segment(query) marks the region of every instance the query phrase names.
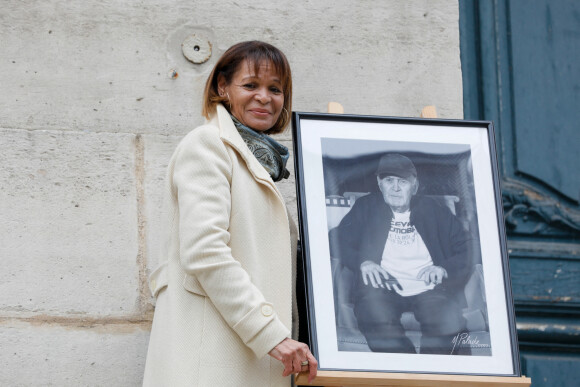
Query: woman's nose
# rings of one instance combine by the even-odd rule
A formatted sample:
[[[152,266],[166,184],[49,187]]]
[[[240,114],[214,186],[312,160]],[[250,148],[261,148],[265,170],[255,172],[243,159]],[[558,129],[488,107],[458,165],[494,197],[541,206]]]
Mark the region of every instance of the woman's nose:
[[[256,95],[256,99],[260,102],[264,104],[269,102],[271,98],[267,89],[258,89]]]

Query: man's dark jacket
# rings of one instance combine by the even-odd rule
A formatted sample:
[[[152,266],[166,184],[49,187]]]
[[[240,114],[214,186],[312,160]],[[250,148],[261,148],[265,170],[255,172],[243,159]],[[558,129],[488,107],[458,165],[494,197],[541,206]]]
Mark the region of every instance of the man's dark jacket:
[[[410,223],[414,226],[424,242],[431,256],[434,265],[443,267],[449,276],[437,288],[449,292],[451,296],[456,296],[460,304],[465,304],[463,289],[473,268],[474,261],[479,255],[479,245],[447,207],[441,205],[435,200],[429,197],[413,196],[410,206]],[[381,193],[377,192],[358,199],[351,210],[342,220],[339,226],[329,231],[330,251],[332,258],[339,258],[341,263],[351,269],[358,279],[358,286],[363,287],[360,271],[360,263],[370,260],[380,265],[383,252],[390,228],[393,212],[385,202]]]

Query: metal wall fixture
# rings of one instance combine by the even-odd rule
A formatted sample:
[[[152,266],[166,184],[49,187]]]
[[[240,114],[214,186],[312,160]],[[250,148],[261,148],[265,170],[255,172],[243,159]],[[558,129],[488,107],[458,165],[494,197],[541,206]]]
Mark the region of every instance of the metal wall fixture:
[[[201,64],[207,61],[211,57],[212,49],[212,45],[208,39],[200,35],[192,34],[186,38],[183,42],[181,46],[183,55],[191,62],[197,64]]]

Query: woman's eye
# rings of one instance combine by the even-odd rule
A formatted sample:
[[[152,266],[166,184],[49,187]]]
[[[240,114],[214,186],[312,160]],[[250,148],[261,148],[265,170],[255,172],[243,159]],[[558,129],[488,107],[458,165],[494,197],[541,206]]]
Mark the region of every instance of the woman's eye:
[[[251,83],[246,83],[248,84],[244,84],[243,87],[249,89],[253,89],[255,88],[255,84]]]
[[[270,91],[277,94],[282,93],[282,90],[277,87],[272,87],[271,86]]]

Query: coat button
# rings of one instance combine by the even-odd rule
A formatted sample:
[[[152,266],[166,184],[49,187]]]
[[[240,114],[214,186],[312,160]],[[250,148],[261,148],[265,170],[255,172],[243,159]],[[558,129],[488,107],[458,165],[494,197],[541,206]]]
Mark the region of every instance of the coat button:
[[[263,315],[267,317],[272,315],[273,311],[273,308],[269,305],[263,305],[261,309]]]

